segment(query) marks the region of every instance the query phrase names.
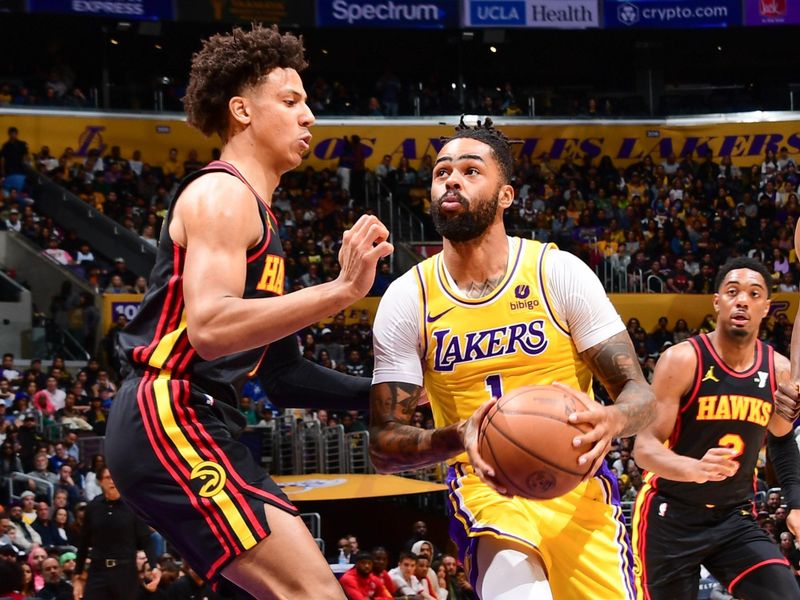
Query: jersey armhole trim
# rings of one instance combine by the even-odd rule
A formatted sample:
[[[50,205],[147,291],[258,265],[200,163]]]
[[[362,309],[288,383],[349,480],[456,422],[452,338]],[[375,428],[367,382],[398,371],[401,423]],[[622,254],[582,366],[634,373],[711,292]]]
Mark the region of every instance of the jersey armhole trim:
[[[696,398],[702,382],[702,366],[703,368],[702,353],[700,348],[695,338],[689,338],[688,340],[694,349],[697,361],[693,383],[688,394],[684,397],[687,401],[685,406],[681,407],[679,414],[682,414],[689,408]]]
[[[421,298],[421,301],[419,305],[422,309],[419,319],[419,332],[422,350],[422,359],[424,362],[427,358],[428,346],[428,340],[426,326],[427,302],[427,295],[424,280],[420,264],[415,266],[415,270],[419,284],[419,294]]]
[[[772,393],[774,398],[777,388],[777,380],[775,368],[774,354],[774,350],[772,346],[767,345],[769,372],[770,385]]]
[[[539,258],[539,266],[538,270],[539,284],[546,311],[553,323],[560,332],[569,337],[570,335],[568,325],[562,322],[562,321],[553,308],[548,298],[548,294],[545,277],[545,257],[548,251],[557,248],[552,244],[547,244],[542,246]]]

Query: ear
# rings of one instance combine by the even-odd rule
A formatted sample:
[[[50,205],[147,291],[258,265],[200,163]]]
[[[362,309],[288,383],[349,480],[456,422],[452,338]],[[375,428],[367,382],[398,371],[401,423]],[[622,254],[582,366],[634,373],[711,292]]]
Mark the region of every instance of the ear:
[[[766,302],[762,318],[766,318],[769,314],[771,305],[771,299],[768,298]]]
[[[503,210],[507,209],[512,205],[514,198],[514,194],[515,194],[513,186],[506,184],[500,187],[498,198],[499,205]]]
[[[713,304],[714,310],[717,315],[719,314],[719,297],[720,299],[719,293],[715,293],[714,296],[713,300]]]
[[[229,112],[233,119],[243,126],[249,125],[250,121],[250,113],[247,99],[242,96],[233,96],[229,101]]]

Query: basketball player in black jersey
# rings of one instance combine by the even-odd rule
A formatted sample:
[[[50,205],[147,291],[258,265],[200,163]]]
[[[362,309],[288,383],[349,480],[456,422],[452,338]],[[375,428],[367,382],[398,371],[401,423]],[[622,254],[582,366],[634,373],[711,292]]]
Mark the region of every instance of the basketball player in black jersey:
[[[377,261],[392,251],[386,228],[375,217],[363,217],[344,235],[339,257],[342,272],[335,281],[284,295],[284,257],[269,203],[282,174],[300,165],[312,139],[308,129],[314,122],[298,72],[305,67],[302,39],[255,25],[250,32],[235,28],[231,34],[212,36],[194,57],[185,103],[189,122],[206,135],[219,134],[223,143],[221,159],[183,180],[174,198],[161,234],[156,264],[140,311],[118,340],[131,372],[115,398],[107,430],[107,460],[123,499],[167,538],[206,580],[224,577],[256,598],[344,599],[343,592],[293,505],[233,435],[244,423],[236,407],[238,386],[259,370],[269,370],[270,396],[279,399],[293,393],[295,403],[347,402],[361,395],[365,405],[370,384],[303,362],[290,334],[346,307],[366,294],[373,282]]]
[[[714,304],[717,315],[716,331],[699,335],[668,349],[658,361],[652,385],[656,395],[657,415],[654,423],[637,435],[633,458],[647,473],[635,506],[633,539],[640,600],[691,600],[697,597],[701,563],[737,598],[749,600],[786,600],[800,598],[800,590],[776,543],[761,530],[754,519],[752,502],[757,459],[768,431],[771,457],[791,507],[789,525],[797,529],[800,505],[795,503],[798,497],[800,457],[792,436],[792,422],[784,417],[796,409],[797,387],[776,399],[777,384],[790,382],[789,360],[758,340],[759,326],[769,312],[771,275],[761,263],[747,258],[736,258],[722,266],[717,277]]]

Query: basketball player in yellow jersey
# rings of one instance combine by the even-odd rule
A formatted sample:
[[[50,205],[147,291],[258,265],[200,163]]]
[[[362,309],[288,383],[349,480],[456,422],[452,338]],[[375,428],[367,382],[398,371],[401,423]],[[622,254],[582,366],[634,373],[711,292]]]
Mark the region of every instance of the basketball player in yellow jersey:
[[[510,184],[513,162],[509,141],[487,121],[474,128],[461,125],[440,151],[433,171],[431,215],[444,241],[443,252],[418,265],[393,283],[381,301],[374,327],[375,368],[371,396],[370,450],[373,462],[381,472],[402,471],[448,460],[450,531],[480,599],[524,600],[621,600],[635,597],[631,550],[621,514],[616,483],[603,460],[613,437],[633,435],[650,421],[653,394],[643,376],[626,330],[593,272],[577,258],[550,245],[506,236],[502,212],[512,204],[515,191]],[[592,473],[573,492],[549,501],[534,501],[505,495],[477,450],[477,429],[482,418],[497,397],[519,386],[560,382],[580,391],[589,409],[571,416],[572,422],[589,424],[588,432],[576,436],[574,443],[590,442],[592,446],[577,462]],[[424,388],[432,407],[437,429],[424,430],[408,425]],[[592,376],[598,376],[616,403],[606,408],[590,399]]]

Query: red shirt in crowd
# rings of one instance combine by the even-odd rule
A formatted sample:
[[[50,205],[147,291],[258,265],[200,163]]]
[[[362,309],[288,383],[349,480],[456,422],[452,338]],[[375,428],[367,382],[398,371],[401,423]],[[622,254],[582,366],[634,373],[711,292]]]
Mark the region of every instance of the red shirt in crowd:
[[[348,599],[349,600],[362,600],[379,599],[392,600],[393,597],[386,588],[381,579],[370,572],[365,576],[360,574],[356,568],[351,568],[340,577],[339,581]]]

